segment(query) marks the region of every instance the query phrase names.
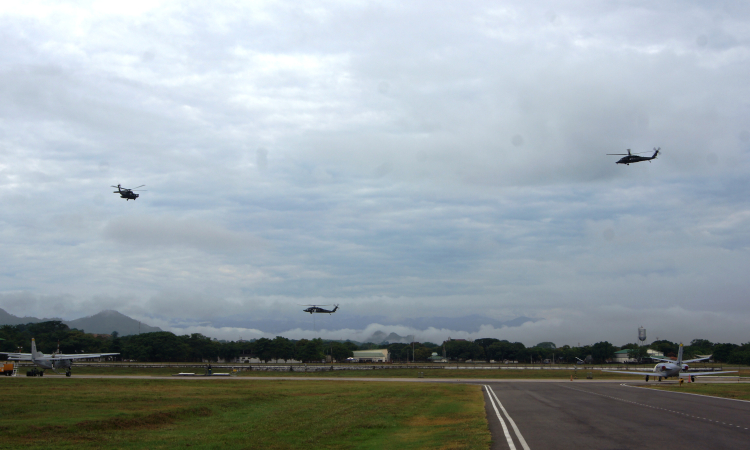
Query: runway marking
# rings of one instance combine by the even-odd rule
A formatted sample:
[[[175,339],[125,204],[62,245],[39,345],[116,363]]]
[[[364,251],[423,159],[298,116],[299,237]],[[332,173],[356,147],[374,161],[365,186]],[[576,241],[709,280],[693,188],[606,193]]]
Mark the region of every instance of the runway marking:
[[[508,443],[511,450],[515,450],[516,448],[509,433],[504,421],[495,405],[495,401],[502,411],[515,432],[517,438],[524,450],[530,450],[530,448],[523,437],[517,426],[504,407],[495,393],[489,385],[484,385],[487,391],[494,409],[502,425]]]
[[[750,403],[750,400],[735,399],[723,397],[719,397],[707,395],[691,393],[662,390],[659,392],[667,392],[675,394],[688,395],[696,396],[705,397],[724,400],[728,400],[742,402]],[[635,386],[624,383],[621,383],[621,386],[630,387],[630,388],[649,389],[641,386]]]
[[[719,424],[727,425],[726,423],[712,420],[704,417],[694,416],[681,412],[637,402],[632,401],[591,391],[573,388],[566,385],[560,385],[563,387],[580,392],[591,394],[623,402],[645,407],[652,409],[686,416],[713,423],[718,425]],[[622,383],[621,386],[630,387],[636,387]],[[728,426],[733,426],[732,424],[728,424]],[[737,428],[742,428],[741,426],[737,426]],[[748,430],[748,427],[743,429]]]
[[[505,422],[497,408],[497,407],[490,391],[489,387],[485,385],[491,403],[502,426],[505,437],[511,450],[516,450],[515,446],[512,439]]]

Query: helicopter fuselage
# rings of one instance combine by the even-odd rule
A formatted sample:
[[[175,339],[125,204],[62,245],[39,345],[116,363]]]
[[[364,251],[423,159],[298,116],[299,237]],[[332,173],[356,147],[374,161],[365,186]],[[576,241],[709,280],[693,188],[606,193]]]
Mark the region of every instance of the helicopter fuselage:
[[[630,150],[628,148],[628,154],[616,162],[616,164],[623,164],[628,165],[632,163],[635,163],[643,161],[650,161],[657,158],[658,154],[659,154],[660,148],[655,148],[652,156],[648,157],[631,154]]]
[[[124,190],[119,192],[121,197],[122,198],[126,198],[124,199],[129,200],[131,199],[136,200],[139,196],[139,194],[134,193],[131,191]]]
[[[119,184],[116,186],[111,186],[118,189],[117,191],[113,191],[113,193],[121,194],[120,195],[121,198],[125,198],[127,200],[131,200],[129,199],[135,200],[141,195],[134,192],[133,193],[134,190],[144,186],[138,186],[138,188],[131,189],[127,188],[122,188]]]
[[[654,159],[654,157],[643,157],[635,155],[630,155],[622,158],[615,163],[618,164],[627,164],[634,163],[642,161],[646,161]]]

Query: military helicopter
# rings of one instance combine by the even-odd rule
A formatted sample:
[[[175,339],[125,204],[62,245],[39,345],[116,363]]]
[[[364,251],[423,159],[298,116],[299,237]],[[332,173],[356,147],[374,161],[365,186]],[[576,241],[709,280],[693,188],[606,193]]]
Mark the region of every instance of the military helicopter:
[[[319,307],[320,306],[329,306],[327,305],[302,305],[305,306],[310,306],[309,308],[302,310],[311,314],[316,313],[328,313],[330,314],[335,313],[338,308],[338,305],[333,305],[335,306],[333,310],[327,310],[323,308]]]
[[[622,158],[615,163],[618,164],[624,164],[629,165],[630,163],[634,163],[644,161],[649,161],[657,158],[657,156],[660,152],[660,148],[654,148],[654,154],[650,157],[636,156],[643,153],[648,153],[644,152],[633,154],[631,153],[630,149],[627,149],[628,154],[607,154],[610,155],[627,155]]]
[[[119,190],[112,193],[119,193],[121,197],[126,199],[126,201],[131,199],[136,200],[140,195],[133,192],[140,189],[137,189],[146,185],[142,185],[132,189],[122,188],[120,184],[116,186],[110,186],[118,189]],[[139,191],[145,191],[144,189]]]

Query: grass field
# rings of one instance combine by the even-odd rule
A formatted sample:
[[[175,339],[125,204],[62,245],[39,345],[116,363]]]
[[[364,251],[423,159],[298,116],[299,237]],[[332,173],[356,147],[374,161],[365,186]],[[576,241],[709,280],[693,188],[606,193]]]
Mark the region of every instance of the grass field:
[[[678,385],[646,386],[649,388],[663,390],[721,397],[744,400],[750,401],[750,384],[737,384],[731,383],[717,384],[683,383],[682,387]]]
[[[221,383],[184,380],[153,380],[49,378],[19,378],[0,379],[1,408],[0,413],[1,448],[143,448],[156,449],[181,447],[229,449],[236,448],[289,449],[294,448],[361,449],[489,449],[490,435],[486,423],[482,393],[480,386],[406,383],[318,382],[300,383],[269,380],[256,383]]]

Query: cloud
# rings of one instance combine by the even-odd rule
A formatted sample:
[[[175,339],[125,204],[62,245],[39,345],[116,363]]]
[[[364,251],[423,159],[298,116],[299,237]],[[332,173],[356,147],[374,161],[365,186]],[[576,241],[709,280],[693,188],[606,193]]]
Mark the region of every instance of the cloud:
[[[246,252],[255,250],[263,246],[262,241],[253,237],[250,233],[231,231],[213,224],[191,219],[165,216],[133,216],[112,221],[106,224],[103,231],[105,238],[123,245],[149,248],[160,247],[187,247],[209,252]]]
[[[251,311],[271,321],[300,303],[340,303],[361,316],[446,317],[473,314],[544,317],[547,321],[511,335],[531,341],[576,340],[577,315],[613,306],[633,310],[632,317],[605,316],[611,325],[642,321],[657,303],[702,331],[698,317],[731,318],[722,328],[734,342],[744,340],[749,242],[747,85],[748,57],[747,6],[669,3],[641,7],[535,2],[503,4],[432,2],[389,4],[328,3],[312,8],[286,3],[188,5],[171,1],[115,8],[35,3],[0,7],[1,66],[0,75],[0,251],[0,290],[19,314],[91,314],[111,308],[147,319],[200,326]],[[607,153],[648,150],[661,146],[659,160],[620,168]],[[148,186],[137,202],[123,202],[109,185]],[[580,339],[607,339],[606,328],[591,327]]]

